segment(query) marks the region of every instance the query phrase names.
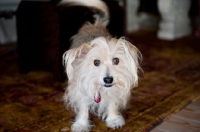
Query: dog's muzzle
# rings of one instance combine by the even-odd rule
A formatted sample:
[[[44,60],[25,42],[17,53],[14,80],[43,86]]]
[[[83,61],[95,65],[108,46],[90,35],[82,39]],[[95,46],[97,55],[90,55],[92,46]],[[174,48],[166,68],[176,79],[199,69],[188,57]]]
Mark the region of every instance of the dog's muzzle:
[[[108,87],[112,87],[113,83],[112,85],[113,79],[113,77],[111,76],[107,76],[109,77],[104,77],[103,79],[105,83],[105,85],[103,86]]]

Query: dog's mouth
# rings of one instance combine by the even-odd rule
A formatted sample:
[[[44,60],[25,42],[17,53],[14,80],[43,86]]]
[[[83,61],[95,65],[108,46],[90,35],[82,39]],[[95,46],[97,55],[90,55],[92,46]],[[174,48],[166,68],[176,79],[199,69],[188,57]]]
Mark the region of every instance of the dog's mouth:
[[[112,87],[114,85],[112,84],[104,84],[104,87]]]

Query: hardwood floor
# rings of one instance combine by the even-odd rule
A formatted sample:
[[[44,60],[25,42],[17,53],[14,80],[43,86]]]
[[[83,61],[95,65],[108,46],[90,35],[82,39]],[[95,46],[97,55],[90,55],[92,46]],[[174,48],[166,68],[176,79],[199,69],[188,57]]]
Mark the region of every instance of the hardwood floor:
[[[190,104],[180,111],[173,115],[156,127],[152,130],[149,132],[200,132],[200,98],[197,99],[197,100]]]

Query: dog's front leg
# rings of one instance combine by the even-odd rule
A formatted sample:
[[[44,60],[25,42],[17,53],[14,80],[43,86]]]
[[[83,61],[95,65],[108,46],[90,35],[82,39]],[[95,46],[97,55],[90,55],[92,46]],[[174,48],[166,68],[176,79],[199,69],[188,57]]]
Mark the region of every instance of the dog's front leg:
[[[124,119],[120,113],[118,112],[118,108],[116,104],[114,103],[116,102],[110,102],[107,110],[107,115],[108,113],[106,120],[106,125],[111,128],[116,129],[122,127],[125,123]]]
[[[71,128],[73,132],[86,132],[90,131],[89,117],[88,108],[88,107],[83,104],[81,104],[77,113],[76,112],[76,117],[75,121],[72,126]]]

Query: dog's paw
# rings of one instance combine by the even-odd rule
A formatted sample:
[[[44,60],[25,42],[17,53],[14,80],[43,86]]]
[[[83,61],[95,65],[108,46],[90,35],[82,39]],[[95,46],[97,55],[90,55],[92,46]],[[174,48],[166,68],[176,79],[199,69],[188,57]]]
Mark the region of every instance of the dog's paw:
[[[90,125],[78,123],[76,121],[71,127],[72,132],[89,132],[90,130]]]
[[[124,119],[121,115],[118,115],[110,117],[108,116],[106,120],[106,125],[111,128],[116,129],[121,128],[125,123]]]

